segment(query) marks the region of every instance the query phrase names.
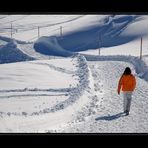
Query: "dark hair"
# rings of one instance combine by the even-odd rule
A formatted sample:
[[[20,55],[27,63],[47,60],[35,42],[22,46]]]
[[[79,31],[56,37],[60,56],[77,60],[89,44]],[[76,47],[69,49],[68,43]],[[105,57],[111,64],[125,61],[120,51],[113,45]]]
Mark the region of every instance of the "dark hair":
[[[130,75],[131,73],[131,69],[128,67],[126,67],[123,74],[126,75]]]

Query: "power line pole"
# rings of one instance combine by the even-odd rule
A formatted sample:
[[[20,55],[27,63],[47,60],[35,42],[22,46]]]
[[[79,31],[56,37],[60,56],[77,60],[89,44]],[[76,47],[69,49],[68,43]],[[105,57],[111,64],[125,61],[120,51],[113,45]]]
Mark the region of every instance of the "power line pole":
[[[98,54],[100,57],[100,43],[99,46]]]
[[[100,56],[100,52],[101,44],[101,36],[99,34],[99,39],[98,43],[99,43],[98,55]]]
[[[141,36],[141,40],[140,49],[140,59],[142,59],[142,38]]]
[[[38,40],[40,36],[40,27],[38,25]]]
[[[62,26],[60,26],[60,35],[62,39]]]
[[[12,28],[13,30],[12,26],[12,22],[11,24],[11,40],[12,38],[13,33],[12,35]]]

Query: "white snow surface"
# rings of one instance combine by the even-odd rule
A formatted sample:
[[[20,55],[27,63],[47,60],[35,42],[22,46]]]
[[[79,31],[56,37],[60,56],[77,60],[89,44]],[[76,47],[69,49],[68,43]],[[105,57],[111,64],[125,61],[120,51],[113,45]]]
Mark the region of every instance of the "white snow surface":
[[[71,119],[77,110],[81,108],[88,101],[85,97],[93,93],[93,81],[90,70],[87,64],[86,59],[82,56],[78,56],[73,58],[67,59],[55,59],[49,61],[45,60],[29,62],[22,62],[15,64],[4,64],[0,65],[3,71],[0,75],[1,83],[3,87],[0,91],[0,100],[3,105],[1,108],[1,121],[0,128],[1,132],[18,132],[38,132],[42,131],[46,128],[50,129],[53,125],[56,126],[60,124],[63,124]],[[46,125],[42,127],[40,122],[36,123],[39,120]],[[34,126],[28,126],[28,124],[32,124]],[[14,125],[13,122],[18,122]],[[59,116],[61,119],[57,120]],[[45,120],[48,118],[47,123]],[[33,124],[38,123],[35,125]]]
[[[13,38],[16,42],[17,48],[13,47],[14,51],[20,50],[22,52],[16,56],[25,55],[30,58],[34,58],[34,60],[16,62],[14,58],[13,63],[6,63],[0,64],[0,132],[3,133],[64,133],[148,133],[148,49],[147,51],[148,32],[147,28],[148,22],[148,16],[122,15],[34,15],[2,15],[0,18],[0,48],[4,49],[11,43],[10,34],[10,23],[18,31],[14,30]],[[98,27],[98,31],[92,38],[90,45],[97,43],[97,33],[104,33],[103,39],[104,43],[100,48],[100,57],[98,54],[99,48],[82,51],[70,57],[65,58],[47,55],[44,55],[34,50],[32,41],[37,40],[37,27],[40,26],[42,28],[39,36],[60,36],[59,29],[62,24],[64,31],[64,35],[86,32],[86,38],[79,37],[76,42],[80,40],[90,43],[88,30]],[[119,79],[126,66],[130,67],[137,80],[137,85],[132,98],[131,110],[129,116],[124,116],[123,111],[123,96],[117,94],[117,87]],[[143,37],[143,54],[142,59],[139,58],[140,48],[140,38]],[[7,56],[7,59],[10,60],[10,52]],[[75,43],[72,39],[71,43]]]

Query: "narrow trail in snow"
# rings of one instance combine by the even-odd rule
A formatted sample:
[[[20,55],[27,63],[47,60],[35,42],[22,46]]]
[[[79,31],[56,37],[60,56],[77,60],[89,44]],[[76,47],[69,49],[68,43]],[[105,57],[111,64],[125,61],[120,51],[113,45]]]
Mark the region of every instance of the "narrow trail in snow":
[[[2,117],[13,115],[20,116],[24,115],[28,117],[28,116],[37,115],[42,115],[44,114],[56,112],[60,110],[64,111],[67,107],[72,105],[73,104],[83,95],[84,91],[86,91],[90,89],[90,85],[89,76],[90,76],[87,63],[85,58],[81,56],[72,59],[70,59],[72,63],[73,67],[73,71],[71,67],[71,71],[65,67],[58,67],[51,64],[39,61],[35,62],[28,62],[29,66],[31,64],[41,65],[51,70],[52,68],[52,70],[60,72],[60,74],[67,74],[63,76],[71,76],[75,81],[76,79],[75,84],[69,84],[69,86],[65,88],[33,88],[13,89],[4,89],[0,90],[0,103],[3,104],[4,102],[3,108],[1,108],[0,115]],[[40,103],[41,108],[36,108],[36,106],[28,102],[30,102],[34,100],[35,97],[36,99],[35,103],[37,100],[39,105]],[[52,101],[56,97],[56,103]],[[16,103],[17,103],[19,107],[15,107]],[[13,108],[14,109],[10,109],[9,104],[11,104],[11,108]],[[32,105],[29,108],[28,105]],[[48,99],[46,100],[46,102],[44,98]],[[52,105],[51,100],[53,103]],[[42,99],[39,98],[42,97]]]
[[[97,61],[95,62],[89,62],[89,65],[91,69],[93,77],[94,77],[95,89],[103,92],[103,96],[101,97],[97,96],[98,100],[101,100],[98,102],[100,102],[98,106],[94,105],[94,109],[95,107],[97,111],[98,112],[93,115],[84,117],[84,121],[77,123],[79,124],[72,124],[66,129],[62,132],[78,132],[83,133],[81,132],[92,133],[99,133],[106,132],[104,133],[117,132],[148,132],[148,97],[147,95],[148,91],[148,87],[147,82],[137,77],[136,76],[137,82],[137,86],[135,92],[134,92],[132,101],[130,115],[128,116],[124,116],[123,111],[123,99],[122,94],[118,95],[117,93],[117,89],[118,81],[125,68],[125,67],[130,66],[134,74],[135,72],[133,65],[132,65],[126,62]]]

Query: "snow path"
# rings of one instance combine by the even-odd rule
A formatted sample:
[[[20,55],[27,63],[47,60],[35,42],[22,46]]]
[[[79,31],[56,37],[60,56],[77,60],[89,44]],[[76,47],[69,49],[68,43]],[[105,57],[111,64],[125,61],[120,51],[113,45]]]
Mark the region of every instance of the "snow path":
[[[30,56],[37,59],[45,59],[43,60],[47,59],[50,59],[51,57],[41,54],[40,53],[35,51],[33,47],[33,43],[28,44],[30,43],[26,44],[18,44],[18,47],[21,51],[29,56]]]
[[[69,59],[60,59],[48,60],[25,62],[9,64],[5,64],[1,65],[2,70],[4,65],[5,67],[1,74],[1,83],[6,84],[7,77],[8,73],[11,79],[17,81],[16,76],[20,76],[20,68],[23,68],[21,72],[22,75],[25,75],[26,80],[36,80],[34,86],[30,87],[25,87],[19,84],[12,83],[12,87],[3,87],[0,91],[0,121],[0,131],[3,132],[46,132],[50,130],[60,128],[60,126],[64,126],[67,122],[73,121],[73,118],[76,114],[85,104],[89,102],[89,98],[93,93],[93,81],[91,72],[87,64],[86,59],[82,56],[78,55],[78,56]],[[43,86],[40,81],[37,89],[35,86],[40,79],[38,79],[39,77],[34,74],[41,74],[42,81],[48,84],[47,87]],[[60,79],[65,78],[61,83],[64,87],[60,87]],[[59,83],[50,84],[55,80]],[[32,72],[28,74],[28,78],[26,72]],[[45,81],[43,81],[43,77],[46,77]],[[12,72],[11,68],[16,69]],[[61,60],[61,63],[57,62]],[[32,70],[35,69],[35,72]],[[67,84],[65,83],[67,80]],[[50,79],[49,74],[51,77]]]
[[[93,62],[89,62],[89,65],[91,69],[95,84],[95,89],[104,92],[103,96],[99,98],[99,95],[94,101],[93,100],[94,104],[93,108],[97,110],[97,113],[95,113],[91,116],[87,115],[82,111],[81,115],[83,115],[83,121],[80,122],[80,121],[74,124],[70,124],[68,128],[65,129],[61,132],[78,132],[83,133],[81,132],[88,133],[100,133],[104,132],[107,133],[118,132],[116,133],[124,132],[133,133],[138,132],[148,132],[148,95],[147,97],[148,91],[148,87],[147,82],[140,78],[136,77],[137,81],[137,87],[133,95],[133,98],[131,107],[131,111],[129,116],[124,116],[122,112],[123,112],[123,101],[122,94],[120,95],[117,94],[117,88],[118,80],[121,74],[125,68],[126,66],[130,66],[134,74],[134,70],[135,72],[133,65],[126,62],[104,61],[97,61]],[[97,102],[97,98],[100,103],[96,104]]]
[[[27,81],[27,74],[32,74],[35,80],[35,73],[44,69],[41,73],[42,78],[46,76],[49,80],[49,73],[54,72],[53,75],[58,74],[70,82],[72,78],[74,80],[65,87],[59,87],[59,82],[57,88],[48,87],[41,86],[36,88],[35,86],[31,87],[20,87],[21,85],[14,88],[14,86],[9,88],[7,87],[0,90],[0,100],[1,108],[0,115],[1,123],[0,121],[1,132],[68,132],[72,133],[76,132],[83,133],[89,133],[115,132],[119,133],[124,132],[148,132],[148,98],[146,94],[148,93],[148,86],[145,80],[139,78],[136,72],[143,72],[142,70],[145,65],[139,70],[140,66],[136,67],[140,62],[134,63],[133,60],[126,60],[131,58],[129,57],[125,58],[125,57],[104,57],[97,59],[90,56],[87,62],[84,56],[79,55],[71,59],[66,59],[42,60],[18,63],[17,64],[5,64],[1,65],[2,72],[1,75],[1,80],[7,80],[7,74],[13,80],[16,76],[20,76],[20,69],[23,65],[23,73]],[[131,67],[132,71],[136,76],[137,80],[137,87],[133,95],[133,98],[130,115],[125,117],[123,114],[123,97],[117,94],[117,87],[118,81],[122,73],[127,66]],[[12,71],[11,68],[15,68],[15,71]],[[46,78],[44,82],[48,82]],[[70,79],[68,80],[68,75]],[[10,86],[10,79],[9,84]]]

